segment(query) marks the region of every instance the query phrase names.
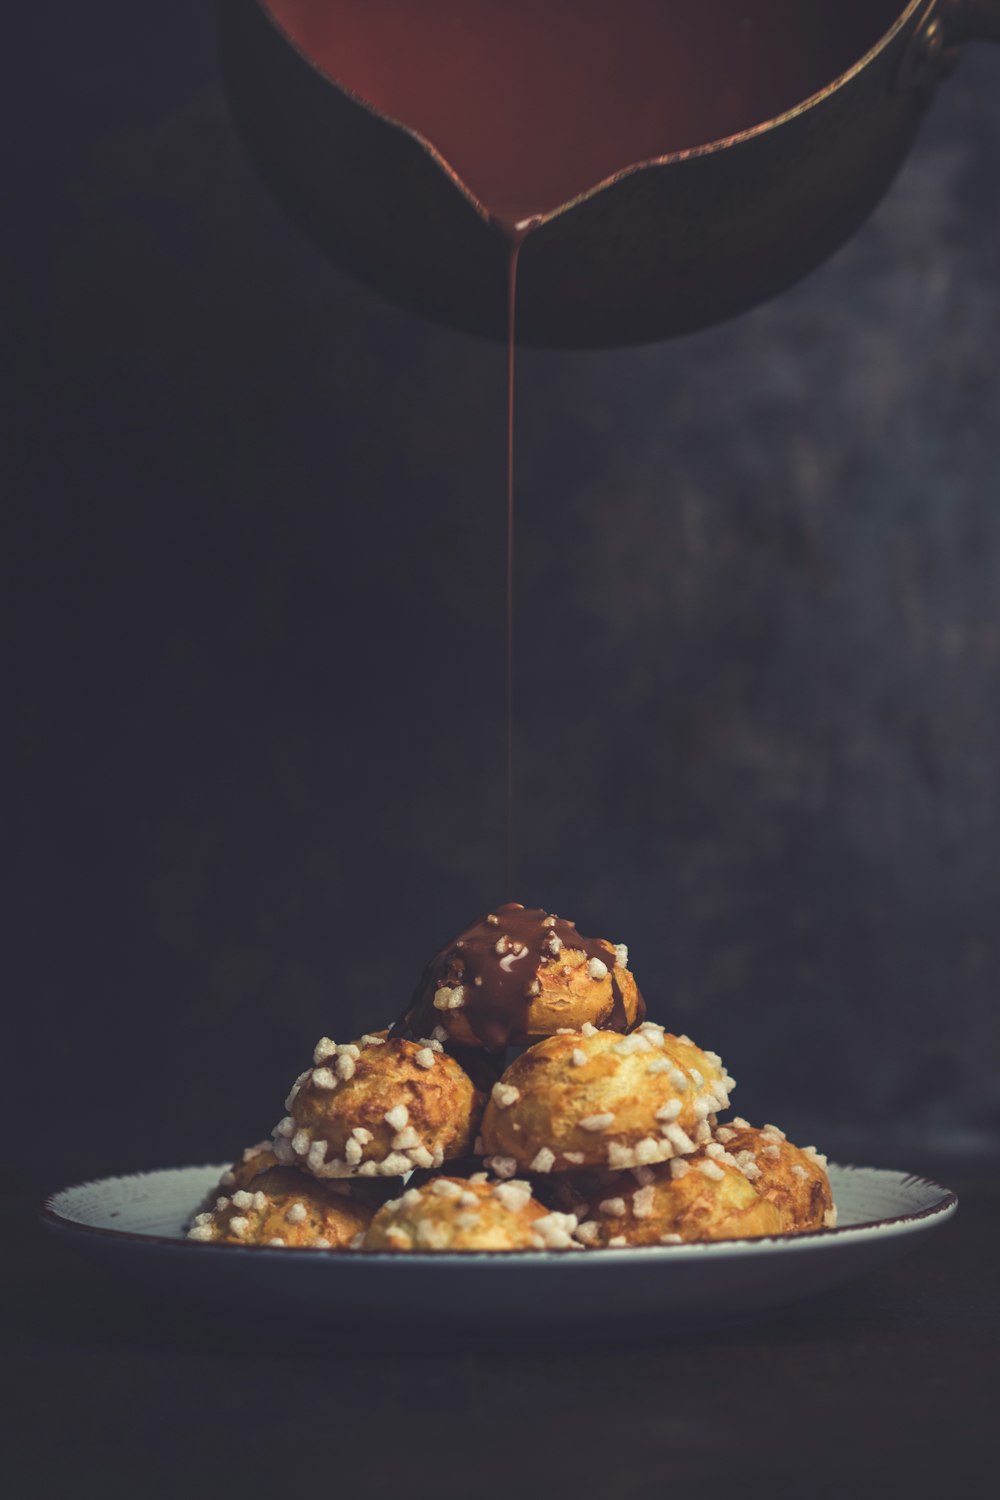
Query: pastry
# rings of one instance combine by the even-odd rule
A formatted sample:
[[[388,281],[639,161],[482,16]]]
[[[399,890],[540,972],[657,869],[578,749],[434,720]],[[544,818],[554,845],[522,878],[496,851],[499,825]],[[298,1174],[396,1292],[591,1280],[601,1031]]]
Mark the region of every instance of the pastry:
[[[761,1197],[730,1157],[712,1143],[696,1152],[653,1167],[640,1167],[631,1172],[591,1174],[576,1182],[560,1181],[562,1203],[576,1212],[580,1222],[575,1233],[581,1243],[591,1248],[665,1244],[765,1236],[782,1232],[782,1218],[775,1205]]]
[[[245,1149],[238,1161],[222,1174],[218,1187],[218,1192],[223,1193],[246,1188],[255,1177],[280,1164],[272,1148],[271,1140],[263,1140]]]
[[[427,965],[411,1004],[401,1019],[400,1028],[412,1035],[432,1034],[437,1026],[456,1043],[491,1049],[526,1043],[585,1023],[625,1033],[645,1017],[645,1004],[629,969],[626,946],[581,936],[573,923],[542,911],[511,903],[499,907],[458,934]]]
[[[620,1170],[689,1154],[711,1139],[711,1123],[716,1112],[726,1107],[732,1082],[716,1053],[701,1051],[686,1037],[676,1037],[654,1023],[646,1022],[628,1036],[588,1026],[539,1041],[516,1059],[494,1087],[484,1115],[481,1134],[483,1152],[496,1175],[510,1176],[519,1171],[546,1173],[598,1167]]]
[[[274,1128],[272,1149],[283,1164],[297,1164],[318,1178],[404,1176],[416,1167],[431,1168],[468,1151],[477,1129],[484,1099],[460,1064],[434,1039],[411,1040],[369,1033],[356,1043],[338,1045],[328,1038],[321,1039],[314,1052],[314,1066],[298,1077],[285,1103],[289,1114]]]
[[[198,1214],[188,1232],[188,1239],[237,1245],[265,1245],[282,1248],[343,1249],[353,1245],[370,1223],[374,1209],[351,1192],[348,1184],[324,1184],[293,1167],[271,1166],[253,1176],[247,1186],[219,1196],[213,1209]]]
[[[572,1235],[577,1226],[576,1214],[551,1211],[533,1198],[530,1185],[523,1181],[490,1182],[483,1173],[468,1179],[440,1175],[419,1188],[409,1188],[402,1196],[383,1205],[374,1218],[362,1242],[364,1250],[417,1251],[510,1251],[532,1249],[578,1249]]]
[[[256,1175],[280,1164],[271,1147],[271,1141],[259,1142],[245,1149],[238,1160],[221,1174],[218,1182],[205,1196],[198,1208],[198,1213],[213,1210],[220,1195],[230,1195],[232,1191],[246,1188]],[[196,1223],[197,1215],[190,1223]]]
[[[826,1159],[811,1146],[800,1148],[788,1141],[784,1133],[772,1124],[755,1130],[744,1119],[738,1118],[716,1127],[715,1138],[735,1159],[762,1197],[774,1204],[781,1216],[783,1232],[794,1233],[836,1227],[836,1211],[826,1170]]]

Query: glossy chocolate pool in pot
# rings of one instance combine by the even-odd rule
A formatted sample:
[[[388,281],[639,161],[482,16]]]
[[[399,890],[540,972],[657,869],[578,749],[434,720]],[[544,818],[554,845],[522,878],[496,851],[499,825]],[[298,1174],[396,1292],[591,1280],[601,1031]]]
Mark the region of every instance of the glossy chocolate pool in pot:
[[[334,79],[384,114],[417,131],[433,144],[477,199],[498,219],[514,221],[553,209],[632,164],[725,138],[776,116],[810,97],[857,62],[883,35],[904,6],[896,0],[571,0],[266,0],[266,7],[308,58]]]

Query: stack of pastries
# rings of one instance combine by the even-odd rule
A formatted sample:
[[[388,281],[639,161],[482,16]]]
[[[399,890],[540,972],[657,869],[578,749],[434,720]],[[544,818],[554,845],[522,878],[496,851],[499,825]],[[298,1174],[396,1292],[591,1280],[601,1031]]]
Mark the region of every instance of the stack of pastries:
[[[837,1220],[824,1159],[811,1145],[800,1149],[772,1124],[757,1129],[741,1118],[721,1119],[734,1084],[719,1056],[649,1020],[623,945],[582,937],[573,923],[538,910],[507,903],[465,929],[430,960],[408,1008],[393,1026],[342,1045],[322,1037],[309,1067],[295,1080],[271,1139],[245,1151],[188,1229],[189,1239],[229,1245],[400,1252],[604,1249],[765,1236],[833,1228]]]

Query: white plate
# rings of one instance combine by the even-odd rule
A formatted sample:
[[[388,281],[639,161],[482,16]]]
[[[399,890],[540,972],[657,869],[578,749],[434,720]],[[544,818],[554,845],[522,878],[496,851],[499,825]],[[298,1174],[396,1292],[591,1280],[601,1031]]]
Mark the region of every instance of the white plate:
[[[571,1252],[393,1254],[339,1253],[197,1243],[184,1238],[184,1226],[225,1168],[220,1165],[163,1170],[97,1181],[63,1189],[46,1200],[43,1222],[107,1268],[138,1278],[160,1293],[205,1301],[221,1309],[267,1311],[285,1324],[315,1331],[318,1325],[363,1324],[367,1332],[476,1330],[477,1335],[511,1337],[557,1329],[589,1335],[659,1329],[751,1315],[835,1287],[896,1257],[955,1214],[956,1195],[926,1179],[888,1170],[830,1166],[830,1179],[840,1218],[838,1229],[802,1235],[661,1247]]]

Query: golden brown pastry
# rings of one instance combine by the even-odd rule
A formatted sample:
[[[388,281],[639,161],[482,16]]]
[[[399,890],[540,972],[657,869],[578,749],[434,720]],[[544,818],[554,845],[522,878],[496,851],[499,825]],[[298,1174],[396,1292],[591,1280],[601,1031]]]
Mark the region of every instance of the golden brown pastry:
[[[600,1175],[599,1180],[584,1180],[571,1188],[566,1201],[572,1202],[580,1221],[575,1233],[580,1242],[589,1247],[617,1247],[756,1237],[782,1233],[782,1219],[776,1207],[761,1197],[740,1170],[720,1147],[711,1144],[693,1154],[655,1167],[639,1168],[632,1172]]]
[[[429,962],[401,1024],[413,1035],[436,1034],[461,1044],[492,1049],[529,1042],[586,1023],[625,1033],[645,1016],[645,1005],[628,966],[627,948],[601,939],[584,938],[570,921],[511,902],[499,907],[460,933]]]
[[[353,1195],[348,1184],[323,1184],[292,1167],[271,1166],[253,1176],[246,1187],[238,1187],[229,1195],[220,1195],[213,1209],[197,1215],[187,1237],[193,1240],[238,1245],[266,1245],[286,1248],[341,1249],[350,1247],[368,1227],[373,1213],[372,1207]]]
[[[431,1168],[470,1150],[484,1101],[464,1069],[434,1040],[385,1039],[384,1034],[370,1034],[356,1043],[339,1045],[324,1037],[316,1046],[313,1066],[298,1078],[286,1102],[289,1113],[273,1131],[274,1152],[282,1163],[297,1164],[318,1178],[404,1176],[416,1167]]]
[[[761,1196],[774,1204],[781,1216],[784,1231],[790,1233],[836,1227],[837,1216],[826,1168],[826,1159],[811,1146],[800,1148],[793,1145],[777,1127],[769,1124],[757,1130],[740,1117],[715,1128],[715,1138],[733,1157]]]
[[[198,1206],[198,1212],[207,1212],[213,1210],[220,1195],[246,1188],[255,1176],[271,1167],[279,1165],[272,1150],[270,1141],[262,1141],[245,1149],[238,1160],[221,1174],[217,1184],[207,1192]],[[193,1215],[190,1224],[198,1222],[197,1217]]]
[[[245,1149],[239,1160],[223,1173],[219,1181],[219,1192],[228,1192],[246,1188],[255,1177],[268,1170],[279,1165],[270,1140],[257,1143]]]
[[[532,1249],[578,1249],[572,1235],[577,1226],[576,1215],[551,1211],[533,1199],[529,1183],[517,1181],[489,1182],[483,1173],[468,1179],[444,1176],[435,1178],[420,1188],[409,1188],[402,1196],[383,1205],[374,1218],[362,1244],[365,1250],[418,1251],[510,1251]]]
[[[270,1140],[260,1142],[244,1150],[240,1159],[222,1174],[217,1185],[200,1206],[207,1211],[213,1208],[220,1194],[227,1194],[259,1184],[255,1181],[261,1174],[281,1165]],[[330,1185],[336,1192],[349,1192],[371,1205],[373,1211],[397,1191],[397,1184],[392,1179],[367,1176],[332,1180]],[[306,1180],[311,1182],[312,1176],[296,1160],[295,1169],[306,1174]]]
[[[481,1146],[497,1176],[512,1176],[518,1170],[543,1173],[598,1167],[620,1170],[686,1155],[710,1140],[713,1114],[727,1105],[731,1080],[717,1055],[697,1048],[687,1037],[676,1037],[647,1021],[628,1036],[584,1025],[580,1030],[547,1038],[520,1054],[494,1087],[482,1121]]]

